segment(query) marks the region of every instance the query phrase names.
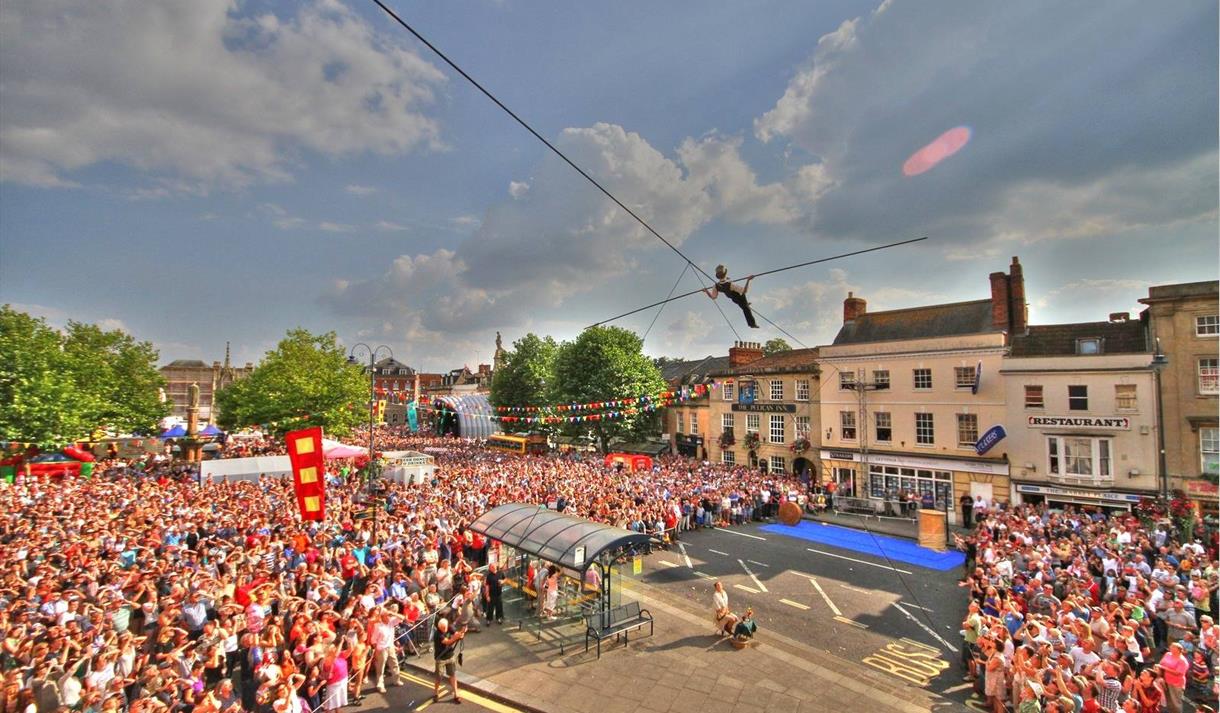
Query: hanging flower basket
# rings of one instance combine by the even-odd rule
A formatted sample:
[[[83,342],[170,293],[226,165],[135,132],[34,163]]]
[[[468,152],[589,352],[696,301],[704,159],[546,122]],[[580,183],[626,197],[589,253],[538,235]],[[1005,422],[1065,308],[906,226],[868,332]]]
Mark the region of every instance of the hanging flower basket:
[[[808,438],[804,438],[802,437],[795,440],[789,447],[792,452],[798,454],[806,452],[810,449],[812,444]]]
[[[728,448],[736,444],[733,432],[727,430],[721,432],[718,443],[721,448]]]
[[[753,451],[757,449],[761,442],[759,434],[755,432],[748,432],[745,437],[745,445],[748,450]]]

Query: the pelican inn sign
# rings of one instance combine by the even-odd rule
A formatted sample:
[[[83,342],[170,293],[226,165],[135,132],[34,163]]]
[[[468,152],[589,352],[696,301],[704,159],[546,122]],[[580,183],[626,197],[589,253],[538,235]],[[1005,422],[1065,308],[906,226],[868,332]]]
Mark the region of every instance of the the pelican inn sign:
[[[1130,420],[1125,417],[1062,416],[1028,416],[1028,426],[1034,428],[1082,428],[1108,430],[1130,430]]]

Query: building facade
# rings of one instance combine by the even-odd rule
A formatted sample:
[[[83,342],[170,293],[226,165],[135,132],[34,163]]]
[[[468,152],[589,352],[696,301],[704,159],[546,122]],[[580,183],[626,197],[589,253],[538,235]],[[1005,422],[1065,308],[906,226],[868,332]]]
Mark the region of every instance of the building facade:
[[[672,454],[701,459],[708,459],[707,440],[710,433],[709,401],[708,397],[700,397],[665,408],[662,414],[662,431],[669,441]],[[710,373],[727,369],[729,360],[727,356],[718,357],[710,356],[698,360],[666,362],[661,368],[661,374],[669,389],[675,391],[685,390],[692,391],[697,387],[709,388],[712,382]]]
[[[894,500],[903,492],[917,496],[932,493],[937,509],[947,511],[951,522],[961,522],[956,504],[962,495],[981,496],[992,502],[1010,499],[1009,458],[999,445],[980,455],[975,448],[982,434],[1006,421],[1005,388],[999,374],[1010,335],[1024,333],[1028,325],[1022,271],[1015,257],[1009,271],[990,274],[991,298],[965,302],[869,313],[866,302],[850,293],[844,303],[844,323],[832,345],[820,348],[824,385],[821,396],[821,481],[835,481],[840,493],[881,502]]]
[[[229,347],[227,343],[224,362],[214,361],[210,366],[201,360],[176,360],[158,369],[166,381],[165,395],[172,403],[171,417],[185,419],[189,397],[189,392],[191,384],[199,384],[199,411],[198,415],[200,422],[213,422],[218,414],[215,404],[215,395],[221,389],[237,380],[248,376],[254,369],[253,363],[246,363],[244,367],[233,367],[230,362]]]
[[[1220,333],[1220,292],[1216,280],[1150,287],[1148,296],[1139,301],[1146,304],[1151,336],[1159,341],[1160,349],[1169,362],[1159,372],[1164,434],[1165,464],[1169,490],[1183,490],[1206,511],[1216,513],[1218,492],[1215,482],[1220,465],[1220,426],[1217,415],[1220,386],[1220,356],[1217,344]]]
[[[1074,504],[1128,510],[1143,497],[1156,497],[1158,488],[1155,381],[1145,323],[1122,314],[1111,315],[1111,321],[1030,327],[1026,334],[1016,335],[1001,368],[1008,406],[1007,437],[995,446],[1009,454],[1014,500],[1059,506]]]
[[[410,402],[414,397],[413,392],[416,373],[414,369],[390,357],[376,362],[373,367],[374,384],[377,395],[380,400],[385,400],[392,404],[400,404]]]
[[[709,437],[707,441],[709,460],[731,464],[742,464],[768,472],[797,474],[808,480],[815,479],[819,470],[817,445],[821,422],[818,404],[820,373],[817,348],[792,350],[766,356],[757,342],[737,342],[729,353],[729,369],[711,372],[717,386],[711,390],[708,402]]]

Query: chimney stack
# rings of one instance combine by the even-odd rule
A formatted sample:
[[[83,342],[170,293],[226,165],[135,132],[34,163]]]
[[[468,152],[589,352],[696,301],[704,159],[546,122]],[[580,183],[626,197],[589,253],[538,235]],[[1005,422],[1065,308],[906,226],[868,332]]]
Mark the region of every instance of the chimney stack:
[[[764,354],[761,344],[757,342],[749,342],[737,341],[729,351],[729,364],[730,368],[735,368],[746,365],[759,359],[763,358]]]
[[[1009,281],[1008,276],[1003,272],[994,272],[989,275],[991,290],[992,328],[1011,333],[1011,316],[1010,309],[1011,299]]]
[[[866,314],[867,303],[865,299],[854,297],[853,293],[850,291],[843,304],[843,320],[845,324],[853,322],[859,316]]]
[[[1027,332],[1028,318],[1028,309],[1025,295],[1023,271],[1017,256],[1013,256],[1010,268],[1009,281],[1011,328],[1013,334],[1023,334]]]

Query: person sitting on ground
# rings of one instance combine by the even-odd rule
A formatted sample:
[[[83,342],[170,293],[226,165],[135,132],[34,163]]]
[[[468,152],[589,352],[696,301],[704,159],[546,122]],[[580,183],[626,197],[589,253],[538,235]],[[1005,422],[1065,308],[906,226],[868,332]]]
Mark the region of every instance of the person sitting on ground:
[[[723,635],[728,636],[733,634],[738,618],[730,611],[727,593],[724,589],[722,582],[718,581],[714,585],[713,604],[716,635]]]
[[[734,638],[739,641],[745,641],[751,639],[757,630],[757,625],[753,618],[753,608],[747,608],[744,616],[736,625],[734,629]]]

